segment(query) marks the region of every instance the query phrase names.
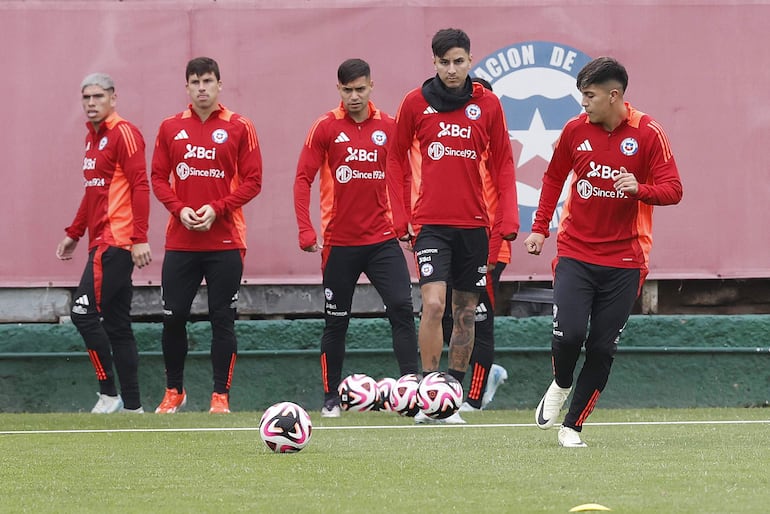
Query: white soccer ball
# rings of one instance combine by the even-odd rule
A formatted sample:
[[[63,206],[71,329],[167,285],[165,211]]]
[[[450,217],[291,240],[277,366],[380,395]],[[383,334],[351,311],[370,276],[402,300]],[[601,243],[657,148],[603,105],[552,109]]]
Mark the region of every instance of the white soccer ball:
[[[262,416],[259,425],[260,437],[271,450],[277,453],[293,453],[302,450],[310,441],[312,430],[312,424],[308,413],[298,404],[290,402],[280,402],[269,407]]]
[[[420,381],[416,374],[406,374],[398,379],[392,389],[390,395],[390,402],[391,410],[396,412],[404,416],[413,417],[419,412],[419,408],[417,404],[417,392]]]
[[[393,378],[386,377],[381,379],[377,382],[378,394],[378,398],[374,410],[392,411],[390,398],[391,392],[397,381]]]
[[[347,376],[340,384],[338,388],[341,409],[348,411],[367,411],[372,409],[378,399],[378,393],[377,382],[372,378],[365,374],[358,373]]]
[[[450,375],[443,372],[433,372],[424,376],[419,385],[417,395],[417,400],[418,406],[423,413],[429,417],[435,419],[444,419],[455,413],[459,408],[462,402],[463,392],[460,382]]]

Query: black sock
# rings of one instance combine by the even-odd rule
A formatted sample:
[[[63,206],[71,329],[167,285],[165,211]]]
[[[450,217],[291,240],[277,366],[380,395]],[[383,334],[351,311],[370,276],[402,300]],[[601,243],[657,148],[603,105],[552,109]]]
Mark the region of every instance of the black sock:
[[[456,370],[449,368],[447,372],[448,374],[456,379],[461,383],[463,382],[466,373],[463,371]]]
[[[480,399],[476,400],[473,400],[469,398],[466,398],[466,402],[472,407],[480,410],[482,407],[482,403]]]

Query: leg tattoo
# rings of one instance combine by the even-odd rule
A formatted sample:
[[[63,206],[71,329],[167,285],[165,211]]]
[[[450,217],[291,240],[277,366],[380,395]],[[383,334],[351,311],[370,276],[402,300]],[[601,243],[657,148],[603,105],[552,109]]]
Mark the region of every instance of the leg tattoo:
[[[454,321],[452,334],[449,346],[449,368],[464,372],[467,368],[472,353],[475,336],[475,312],[479,294],[471,292],[457,291],[453,291],[453,317]]]

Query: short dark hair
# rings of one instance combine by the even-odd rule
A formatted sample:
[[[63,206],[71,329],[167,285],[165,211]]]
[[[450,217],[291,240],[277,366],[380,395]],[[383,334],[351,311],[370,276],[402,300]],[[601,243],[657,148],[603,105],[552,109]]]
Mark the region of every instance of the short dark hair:
[[[337,77],[340,84],[347,84],[361,77],[369,78],[371,75],[370,66],[366,61],[356,58],[352,58],[344,61],[338,68],[337,73]]]
[[[185,80],[187,81],[192,75],[196,75],[199,77],[207,73],[213,73],[218,81],[221,79],[218,63],[214,59],[207,57],[198,57],[191,60],[187,63]]]
[[[463,49],[470,54],[470,39],[466,33],[459,29],[448,28],[439,30],[433,37],[432,42],[432,48],[434,56],[439,57],[443,57],[450,49],[458,47]]]
[[[610,57],[599,57],[586,64],[578,73],[576,82],[578,90],[582,91],[585,88],[591,85],[598,85],[605,84],[612,81],[618,82],[621,86],[622,92],[626,91],[628,83],[628,75],[624,66],[615,59]]]
[[[490,83],[485,79],[478,77],[474,77],[473,79],[472,77],[472,82],[478,83],[482,85],[485,89],[492,91],[493,89]]]

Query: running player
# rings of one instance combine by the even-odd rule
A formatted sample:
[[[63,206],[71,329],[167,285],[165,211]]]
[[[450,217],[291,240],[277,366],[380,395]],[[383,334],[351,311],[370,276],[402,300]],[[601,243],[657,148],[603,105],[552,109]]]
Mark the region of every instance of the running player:
[[[577,75],[577,88],[582,94],[583,113],[566,123],[543,179],[543,186],[531,233],[523,243],[530,254],[539,255],[549,234],[548,227],[564,184],[570,173],[574,172],[557,237],[557,253],[554,263],[554,309],[552,346],[553,380],[536,409],[535,417],[538,428],[547,429],[553,426],[573,387],[574,372],[583,344],[586,348],[584,364],[575,384],[575,393],[558,434],[559,445],[566,447],[585,447],[581,434],[583,424],[594,408],[607,383],[619,339],[648,271],[648,256],[652,241],[652,205],[674,205],[682,199],[682,184],[667,136],[659,123],[623,100],[629,80],[626,69],[614,58],[600,57],[588,63]]]

